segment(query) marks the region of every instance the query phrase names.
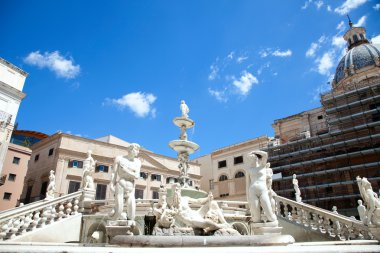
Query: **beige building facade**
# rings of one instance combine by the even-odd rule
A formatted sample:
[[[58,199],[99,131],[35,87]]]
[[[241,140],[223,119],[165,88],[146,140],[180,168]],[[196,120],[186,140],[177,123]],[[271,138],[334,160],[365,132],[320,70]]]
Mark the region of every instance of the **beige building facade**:
[[[49,179],[48,180],[50,170],[55,171],[56,192],[56,196],[64,195],[78,190],[81,186],[83,162],[86,156],[88,150],[92,150],[92,157],[97,161],[95,173],[93,175],[96,188],[96,199],[100,200],[114,198],[109,186],[111,179],[113,161],[116,156],[127,154],[127,147],[129,143],[111,135],[94,140],[71,135],[59,132],[31,146],[32,152],[28,170],[24,183],[22,197],[22,201],[26,203],[32,202],[44,198]],[[139,155],[142,162],[140,177],[136,182],[135,197],[143,199],[157,199],[160,186],[169,183],[175,182],[179,174],[178,166],[178,162],[175,158],[159,155],[142,148]],[[189,175],[193,186],[199,186],[200,178],[200,169],[198,165],[194,163],[190,163]]]
[[[8,151],[6,155],[3,167],[3,173],[6,177],[4,183],[0,188],[0,211],[10,209],[16,207],[20,198],[22,192],[23,186],[24,178],[26,174],[31,153],[31,149],[27,147],[22,146],[10,143],[8,147]]]
[[[14,126],[19,107],[22,100],[26,94],[22,92],[25,80],[28,75],[25,71],[15,66],[11,63],[1,58],[0,59],[0,144],[0,185],[5,182],[6,175],[2,172],[3,166],[5,159],[6,154],[8,150],[8,146]]]
[[[246,201],[246,180],[245,176],[246,174],[245,169],[249,167],[247,160],[247,154],[251,151],[266,148],[271,140],[272,139],[266,136],[262,136],[257,138],[251,139],[244,142],[219,149],[211,153],[193,160],[195,162],[200,164],[202,177],[200,186],[202,190],[207,192],[210,191],[213,193],[215,199],[221,199],[241,201]]]

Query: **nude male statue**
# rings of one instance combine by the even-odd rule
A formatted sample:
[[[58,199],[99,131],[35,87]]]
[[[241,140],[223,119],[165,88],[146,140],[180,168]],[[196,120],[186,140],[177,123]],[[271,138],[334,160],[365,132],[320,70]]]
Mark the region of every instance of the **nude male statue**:
[[[134,220],[135,218],[136,207],[135,198],[135,179],[140,178],[141,161],[137,157],[139,153],[140,147],[137,143],[132,143],[128,148],[128,154],[125,156],[117,156],[114,161],[112,177],[111,182],[111,189],[115,194],[115,206],[111,217],[115,219],[123,219]],[[124,198],[126,194],[127,202],[127,214],[123,213],[124,202]]]

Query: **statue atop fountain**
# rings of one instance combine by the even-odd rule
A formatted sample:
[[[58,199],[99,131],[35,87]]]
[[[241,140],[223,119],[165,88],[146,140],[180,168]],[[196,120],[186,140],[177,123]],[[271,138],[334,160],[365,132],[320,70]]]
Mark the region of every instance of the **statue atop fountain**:
[[[180,128],[180,133],[179,140],[174,140],[169,143],[169,146],[177,152],[178,161],[179,163],[178,167],[180,172],[178,180],[181,186],[185,188],[189,188],[189,179],[188,172],[190,167],[189,164],[189,155],[193,153],[199,149],[199,145],[195,143],[188,140],[187,132],[186,132],[188,128],[192,128],[195,124],[193,120],[190,119],[188,114],[190,110],[189,109],[184,100],[182,100],[180,106],[181,113],[181,117],[177,117],[173,119],[173,123]]]

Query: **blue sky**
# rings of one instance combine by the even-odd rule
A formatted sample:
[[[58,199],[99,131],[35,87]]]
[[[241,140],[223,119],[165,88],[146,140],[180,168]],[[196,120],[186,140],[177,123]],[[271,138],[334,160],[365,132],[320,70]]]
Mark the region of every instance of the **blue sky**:
[[[168,142],[179,137],[179,130],[172,122],[173,118],[180,115],[179,107],[181,99],[185,100],[190,109],[189,115],[196,123],[196,127],[188,132],[189,139],[199,144],[201,148],[191,158],[209,153],[216,149],[263,135],[273,136],[274,132],[271,126],[274,120],[320,106],[318,94],[328,89],[328,84],[345,49],[345,44],[341,37],[348,28],[347,12],[355,25],[367,28],[367,37],[380,44],[380,1],[370,0],[244,1],[238,0],[190,1],[0,1],[0,56],[30,73],[23,88],[27,96],[22,103],[17,118],[19,129],[32,130],[50,134],[60,131],[88,138],[96,138],[111,134],[130,142],[136,142],[155,152],[174,157],[175,153],[168,146]]]

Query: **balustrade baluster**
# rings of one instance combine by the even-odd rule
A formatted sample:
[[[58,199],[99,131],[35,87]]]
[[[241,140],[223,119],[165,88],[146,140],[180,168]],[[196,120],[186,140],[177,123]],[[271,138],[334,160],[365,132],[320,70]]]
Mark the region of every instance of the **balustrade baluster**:
[[[38,210],[36,211],[35,212],[33,216],[33,220],[32,223],[31,230],[35,230],[36,229],[38,224],[40,220],[40,211]]]
[[[71,201],[69,201],[68,203],[67,201],[66,208],[66,217],[70,216],[70,215],[72,211],[71,207],[72,207]]]
[[[79,200],[80,199],[76,198],[74,200],[74,205],[73,210],[74,208],[73,214],[75,214],[73,215],[78,214],[79,204],[78,206],[79,202]]]
[[[24,218],[23,225],[21,227],[22,229],[20,233],[23,234],[27,232],[27,230],[29,227],[32,221],[33,213],[29,213],[25,215]]]
[[[59,205],[58,220],[61,220],[64,216],[65,215],[64,212],[65,207],[64,207],[63,203],[60,203]]]
[[[16,237],[18,231],[20,227],[21,223],[19,218],[14,218],[16,219],[11,219],[13,220],[12,225],[12,226],[9,232],[10,234],[10,238],[12,238]]]

